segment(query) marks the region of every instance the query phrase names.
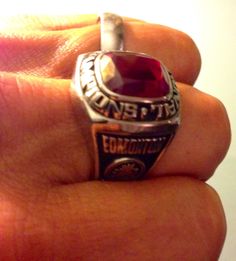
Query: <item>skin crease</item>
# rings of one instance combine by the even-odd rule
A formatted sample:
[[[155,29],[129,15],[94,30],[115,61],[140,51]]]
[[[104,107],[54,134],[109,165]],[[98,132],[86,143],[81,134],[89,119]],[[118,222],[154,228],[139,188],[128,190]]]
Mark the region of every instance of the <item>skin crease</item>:
[[[182,109],[181,113],[182,123],[176,136],[164,155],[149,174],[149,179],[137,182],[119,182],[87,181],[93,175],[93,156],[87,130],[90,126],[87,116],[77,103],[78,111],[75,113],[70,91],[70,80],[78,54],[99,49],[99,27],[96,15],[76,17],[19,17],[6,22],[6,29],[0,33],[0,156],[0,260],[172,260],[217,260],[224,242],[226,227],[222,205],[215,191],[199,179],[205,180],[209,178],[226,154],[230,141],[230,129],[227,115],[220,101],[191,87],[200,71],[200,55],[193,41],[186,35],[178,31],[162,26],[126,19],[125,26],[125,47],[129,50],[147,53],[161,60],[173,73],[177,81],[181,96]]]

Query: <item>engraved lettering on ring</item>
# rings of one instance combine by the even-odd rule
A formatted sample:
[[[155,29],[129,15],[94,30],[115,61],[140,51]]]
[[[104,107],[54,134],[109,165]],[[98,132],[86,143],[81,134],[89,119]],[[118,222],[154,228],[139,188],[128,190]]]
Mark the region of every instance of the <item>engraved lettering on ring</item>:
[[[102,135],[102,142],[103,152],[107,154],[126,154],[130,155],[145,154],[153,154],[158,152],[159,150],[159,142],[165,140],[165,137],[153,138],[142,138],[138,139],[132,138],[128,139],[128,138],[115,137],[111,137],[107,135]]]
[[[81,84],[84,95],[93,110],[108,118],[119,120],[134,121],[157,121],[166,120],[171,118],[177,114],[179,109],[179,96],[178,91],[173,79],[173,75],[170,75],[170,79],[172,83],[173,93],[172,91],[172,96],[169,100],[165,100],[143,105],[141,102],[137,103],[131,102],[133,103],[115,100],[107,94],[100,90],[95,74],[94,69],[94,63],[97,55],[96,53],[89,56],[82,61],[81,66]]]
[[[137,104],[127,103],[125,103],[124,106],[124,113],[122,119],[127,120],[133,120],[131,119],[135,120],[137,117],[137,111],[138,107]]]

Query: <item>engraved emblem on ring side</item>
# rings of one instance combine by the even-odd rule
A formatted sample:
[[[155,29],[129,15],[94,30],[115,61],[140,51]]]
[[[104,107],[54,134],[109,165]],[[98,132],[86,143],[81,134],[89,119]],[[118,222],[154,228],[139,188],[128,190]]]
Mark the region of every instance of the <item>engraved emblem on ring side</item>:
[[[137,159],[129,158],[121,158],[119,159],[114,161],[107,167],[105,172],[104,174],[104,178],[109,179],[119,179],[117,180],[136,179],[142,177],[142,176],[146,170],[145,164],[141,161]]]
[[[104,173],[103,176],[104,179],[129,179],[138,178],[142,176],[145,170],[146,172],[151,167],[158,157],[172,136],[171,132],[167,134],[166,133],[156,136],[151,135],[145,136],[135,135],[129,135],[121,133],[97,132],[96,137],[98,146],[98,150],[99,160],[103,163],[99,165],[99,169],[100,173]]]

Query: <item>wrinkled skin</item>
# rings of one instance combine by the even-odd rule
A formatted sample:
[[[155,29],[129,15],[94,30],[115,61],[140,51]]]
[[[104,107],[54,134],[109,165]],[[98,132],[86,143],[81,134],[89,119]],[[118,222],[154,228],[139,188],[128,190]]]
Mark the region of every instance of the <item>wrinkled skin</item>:
[[[173,73],[180,91],[182,108],[181,114],[182,123],[174,139],[163,156],[148,175],[146,180],[135,182],[110,182],[89,180],[94,171],[93,158],[90,141],[86,140],[83,123],[88,117],[81,112],[76,118],[72,105],[70,93],[70,83],[76,58],[79,54],[99,49],[99,25],[95,15],[84,15],[69,17],[18,17],[5,21],[5,26],[0,32],[0,260],[130,260],[217,260],[223,245],[226,231],[224,212],[219,198],[216,192],[204,182],[211,176],[226,154],[230,141],[230,130],[228,118],[224,107],[220,101],[192,87],[200,71],[201,63],[199,51],[190,37],[174,29],[127,18],[125,20],[125,48],[131,51],[144,52],[162,61]]]

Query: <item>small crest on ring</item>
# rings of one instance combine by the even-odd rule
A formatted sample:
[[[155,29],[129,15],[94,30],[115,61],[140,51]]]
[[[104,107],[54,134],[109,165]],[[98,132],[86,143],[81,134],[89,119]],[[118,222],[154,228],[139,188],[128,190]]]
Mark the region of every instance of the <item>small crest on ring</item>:
[[[106,169],[104,174],[104,178],[108,180],[110,179],[115,180],[133,180],[138,179],[142,177],[146,170],[145,164],[141,161],[137,159],[133,158],[119,158],[121,159],[114,160]]]

